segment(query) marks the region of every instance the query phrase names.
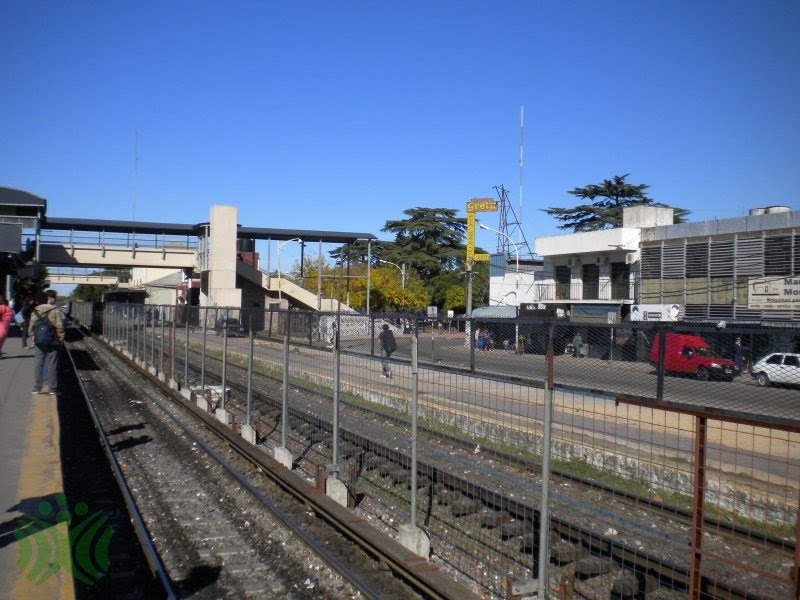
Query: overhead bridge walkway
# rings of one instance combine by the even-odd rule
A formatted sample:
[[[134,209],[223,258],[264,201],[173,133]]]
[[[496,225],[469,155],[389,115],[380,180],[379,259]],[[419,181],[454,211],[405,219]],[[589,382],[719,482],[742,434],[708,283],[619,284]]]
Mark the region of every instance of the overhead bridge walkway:
[[[341,245],[376,239],[373,234],[363,233],[245,227],[238,224],[238,211],[234,205],[212,205],[209,222],[186,224],[48,217],[46,200],[24,191],[0,187],[0,243],[0,273],[13,272],[30,277],[35,276],[40,265],[52,268],[51,283],[109,284],[109,270],[139,268],[177,270],[202,275],[203,287],[201,294],[221,305],[234,306],[241,302],[243,282],[257,286],[271,299],[284,296],[299,305],[317,310],[328,311],[340,308],[336,300],[321,298],[286,279],[272,277],[251,265],[256,264],[254,248],[256,240],[265,240],[269,243],[294,241],[301,245],[301,254],[309,244],[319,245],[320,254],[323,243]],[[249,253],[247,263],[236,258]],[[240,249],[242,245],[253,247],[248,253]],[[117,278],[116,285],[121,287],[122,281]],[[75,269],[65,273],[62,268]]]
[[[49,233],[43,237],[40,250],[40,263],[55,267],[47,274],[50,285],[57,284],[110,285],[122,288],[130,288],[130,279],[108,274],[101,271],[139,267],[198,270],[197,246],[186,246],[175,240],[169,241],[143,237],[136,241],[122,238],[98,240],[93,244],[85,239],[78,242],[74,240],[60,240]],[[338,301],[330,298],[321,298],[284,277],[271,277],[267,273],[240,260],[237,263],[237,275],[258,286],[271,295],[279,294],[294,302],[310,309],[330,312],[338,310]],[[342,311],[352,311],[347,305],[342,304]]]

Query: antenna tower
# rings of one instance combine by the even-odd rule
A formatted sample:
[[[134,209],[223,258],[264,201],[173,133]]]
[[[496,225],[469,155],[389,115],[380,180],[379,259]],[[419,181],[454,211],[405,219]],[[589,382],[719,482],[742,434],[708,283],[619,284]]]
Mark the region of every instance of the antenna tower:
[[[136,222],[136,205],[138,181],[138,171],[139,157],[138,146],[139,138],[138,129],[135,129],[134,146],[134,167],[132,187],[132,220]]]
[[[508,199],[508,192],[502,184],[494,187],[499,197],[499,231],[505,234],[498,236],[497,249],[497,253],[512,257],[516,255],[516,249],[512,247],[511,239],[515,239],[519,240],[516,244],[520,257],[526,256],[532,258],[533,254],[522,230],[513,207]]]

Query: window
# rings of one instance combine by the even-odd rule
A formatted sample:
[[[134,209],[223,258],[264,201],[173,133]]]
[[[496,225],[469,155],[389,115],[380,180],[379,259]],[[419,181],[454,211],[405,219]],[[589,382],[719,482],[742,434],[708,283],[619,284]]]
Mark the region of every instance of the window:
[[[686,246],[686,277],[708,277],[708,243],[693,243]]]
[[[641,263],[640,261],[642,279],[661,278],[661,265],[662,255],[660,246],[650,246],[648,247],[643,247],[641,253]]]
[[[768,364],[779,365],[782,363],[783,355],[777,354],[778,355],[773,355],[767,359],[766,363]]]
[[[764,239],[764,274],[782,276],[791,274],[791,236],[777,236]]]
[[[571,276],[570,268],[567,266],[556,266],[555,269],[556,293],[556,299],[570,299],[570,286]]]
[[[583,299],[599,299],[599,266],[595,264],[587,264],[583,266],[582,272],[583,290]]]
[[[736,271],[738,276],[752,276],[757,277],[763,275],[764,264],[763,241],[761,237],[756,238],[739,238],[736,250]]]
[[[723,240],[719,241],[712,241],[710,247],[710,273],[711,277],[729,277],[733,275],[734,259],[734,244],[733,240]]]
[[[683,278],[685,273],[685,249],[684,244],[663,245],[663,278]]]
[[[629,299],[630,279],[630,266],[624,263],[611,263],[611,275],[612,299]]]
[[[786,355],[784,361],[784,365],[797,367],[800,366],[800,360],[797,356],[791,355]]]

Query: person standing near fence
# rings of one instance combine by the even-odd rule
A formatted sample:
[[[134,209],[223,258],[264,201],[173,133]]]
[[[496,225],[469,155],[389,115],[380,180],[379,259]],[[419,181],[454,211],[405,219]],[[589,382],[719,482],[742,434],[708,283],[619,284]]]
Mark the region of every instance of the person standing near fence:
[[[397,344],[393,334],[388,324],[383,324],[381,332],[378,337],[381,349],[382,377],[392,378],[392,371],[388,360],[393,352],[397,350]]]
[[[573,348],[574,357],[579,358],[582,356],[582,352],[583,342],[580,332],[577,332],[573,338],[572,342]]]
[[[736,375],[741,376],[743,372],[744,351],[741,338],[737,336],[734,343],[733,354],[733,360],[735,364],[736,368]]]
[[[65,331],[62,313],[55,305],[58,293],[54,290],[47,290],[45,294],[46,302],[36,307],[32,313],[28,333],[29,341],[34,350],[34,384],[33,393],[41,393],[44,369],[47,368],[48,382],[48,395],[57,395],[58,389],[58,372],[60,352],[65,340]]]

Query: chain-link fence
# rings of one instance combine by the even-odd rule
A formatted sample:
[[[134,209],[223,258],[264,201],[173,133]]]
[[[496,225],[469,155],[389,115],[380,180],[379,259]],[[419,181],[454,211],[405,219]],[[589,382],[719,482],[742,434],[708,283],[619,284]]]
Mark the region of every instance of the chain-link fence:
[[[110,304],[103,311],[103,335],[144,368],[222,416],[234,428],[253,427],[253,441],[271,453],[287,451],[293,467],[315,480],[334,479],[345,483],[348,504],[379,528],[396,536],[400,525],[412,524],[426,532],[434,558],[472,581],[477,591],[497,597],[509,597],[512,584],[549,577],[564,595],[596,578],[579,574],[589,558],[600,560],[598,577],[623,578],[617,571],[628,569],[636,594],[667,585],[695,597],[743,597],[798,598],[797,518],[800,495],[800,371],[800,329],[789,324],[715,326],[641,323],[618,324],[520,320],[433,320],[404,315],[323,314],[297,311],[254,311],[193,307]]]

